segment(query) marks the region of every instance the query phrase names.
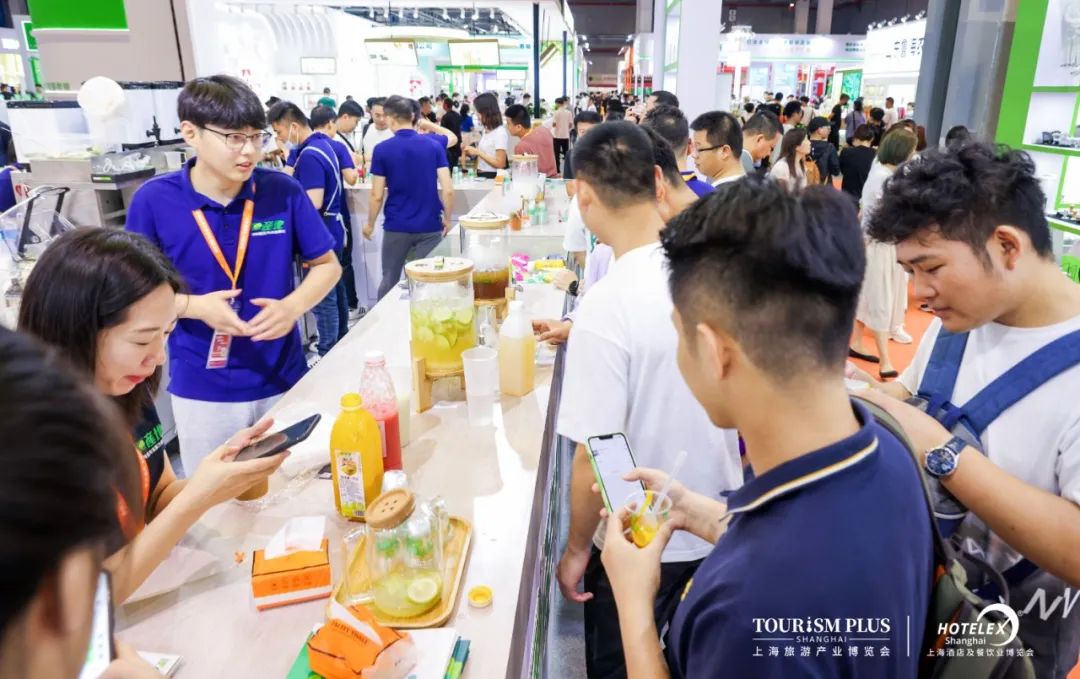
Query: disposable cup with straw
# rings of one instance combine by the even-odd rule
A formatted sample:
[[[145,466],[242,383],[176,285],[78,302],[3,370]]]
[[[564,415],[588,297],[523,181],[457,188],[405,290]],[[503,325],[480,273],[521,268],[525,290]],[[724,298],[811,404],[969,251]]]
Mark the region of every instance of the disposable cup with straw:
[[[668,520],[673,503],[668,493],[670,487],[686,460],[687,452],[683,449],[678,455],[666,482],[658,492],[649,490],[635,494],[629,498],[627,506],[630,510],[629,523],[631,538],[635,545],[642,548],[651,543],[663,523]]]

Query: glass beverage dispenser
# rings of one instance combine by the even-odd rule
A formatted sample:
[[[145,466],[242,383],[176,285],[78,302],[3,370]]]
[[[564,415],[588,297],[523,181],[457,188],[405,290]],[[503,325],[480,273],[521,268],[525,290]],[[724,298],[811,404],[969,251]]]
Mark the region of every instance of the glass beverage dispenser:
[[[509,233],[510,216],[487,212],[463,216],[459,221],[462,231],[462,255],[474,263],[474,269],[472,274],[474,295],[477,306],[486,305],[494,305],[504,309],[506,302],[506,291],[511,282],[510,267],[511,255]]]
[[[405,272],[409,280],[411,335],[411,354],[413,361],[414,390],[417,395],[418,411],[423,412],[432,406],[431,390],[434,381],[442,378],[463,376],[462,352],[477,345],[473,285],[473,262],[460,258],[435,257],[414,261],[406,265]]]

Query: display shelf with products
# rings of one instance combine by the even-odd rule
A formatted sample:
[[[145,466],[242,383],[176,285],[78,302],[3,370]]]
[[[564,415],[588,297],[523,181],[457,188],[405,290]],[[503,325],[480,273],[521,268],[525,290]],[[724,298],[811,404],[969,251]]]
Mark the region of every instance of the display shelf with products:
[[[1061,210],[1076,206],[1080,201],[1075,185],[1080,168],[1080,82],[1073,66],[1065,63],[1067,50],[1061,28],[1067,0],[1030,0],[1018,5],[1015,30],[1008,62],[995,141],[1029,152],[1047,197],[1046,211],[1049,224],[1059,233],[1055,237],[1055,254],[1062,257],[1062,235],[1080,234],[1080,224],[1056,216]],[[1032,50],[1030,45],[1040,45],[1039,50]]]

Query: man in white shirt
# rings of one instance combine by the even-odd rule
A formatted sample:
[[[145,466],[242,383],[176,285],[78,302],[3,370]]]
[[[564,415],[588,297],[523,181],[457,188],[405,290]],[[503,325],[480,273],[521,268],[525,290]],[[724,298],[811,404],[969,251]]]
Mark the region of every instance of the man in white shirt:
[[[869,225],[869,236],[878,242],[895,243],[898,261],[911,273],[916,296],[925,299],[937,317],[924,336],[914,361],[897,382],[873,385],[877,390],[904,400],[915,393],[925,398],[942,397],[968,414],[967,422],[990,421],[971,427],[985,454],[957,439],[932,417],[890,398],[877,398],[898,418],[920,454],[926,454],[925,468],[968,512],[956,532],[965,550],[988,561],[1009,580],[1009,605],[1020,614],[1019,637],[1034,653],[1033,662],[1039,678],[1063,679],[1076,662],[1080,645],[1080,609],[1073,608],[1080,596],[1080,400],[1075,396],[1080,377],[1080,287],[1064,276],[1054,260],[1043,192],[1028,154],[971,142],[944,151],[930,150],[891,179]],[[1042,368],[1027,361],[1011,381],[1020,399],[997,414],[982,418],[972,402],[988,385],[1040,349],[1057,340],[1070,344],[1053,347],[1041,361],[1062,359],[1041,385],[1034,379]],[[960,349],[947,357],[934,348],[941,341]],[[953,388],[937,389],[942,375],[955,373]],[[1032,571],[1018,571],[1025,558]]]
[[[885,112],[884,121],[885,129],[887,130],[898,121],[898,112],[895,106],[895,102],[893,97],[886,97],[884,111]]]
[[[716,429],[681,377],[676,363],[677,335],[669,319],[673,308],[658,234],[665,225],[657,206],[657,184],[661,181],[649,136],[635,125],[622,121],[600,125],[579,141],[575,153],[579,204],[586,226],[612,248],[615,259],[607,273],[580,302],[570,340],[557,431],[577,443],[571,477],[571,521],[568,544],[557,571],[561,591],[571,601],[585,604],[586,667],[590,677],[622,677],[625,668],[614,598],[600,561],[596,533],[601,502],[591,491],[594,478],[585,445],[590,436],[624,432],[639,466],[669,469],[680,449],[688,451],[687,465],[679,476],[700,492],[714,498],[741,485],[742,474],[735,431]],[[663,553],[661,583],[654,606],[659,629],[669,619],[697,565],[711,549],[707,542],[682,533],[673,538]],[[584,593],[576,589],[585,580]]]
[[[570,132],[573,125],[573,115],[569,109],[569,97],[561,97],[556,99],[556,109],[552,117],[552,129],[553,133],[557,166],[560,173],[565,163],[565,159],[569,152]]]
[[[712,111],[699,115],[690,125],[693,145],[692,154],[697,169],[713,187],[741,178],[746,174],[741,159],[744,150],[743,141],[743,134],[738,122],[730,113],[719,111]]]
[[[374,148],[381,142],[394,136],[394,132],[390,128],[383,108],[386,98],[381,97],[374,100],[369,108],[372,118],[372,123],[367,129],[363,137],[362,146],[362,153],[366,170],[370,170]]]

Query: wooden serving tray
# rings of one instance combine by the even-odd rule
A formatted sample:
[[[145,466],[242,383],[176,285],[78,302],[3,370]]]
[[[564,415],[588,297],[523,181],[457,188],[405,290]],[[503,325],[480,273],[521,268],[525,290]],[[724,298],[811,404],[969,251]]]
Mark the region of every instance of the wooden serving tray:
[[[401,618],[385,615],[373,606],[369,607],[379,623],[395,629],[415,629],[441,626],[448,621],[454,609],[462,581],[471,541],[472,528],[469,522],[459,517],[451,516],[449,520],[452,531],[451,539],[444,547],[444,578],[441,601],[434,608],[420,616],[409,618]],[[368,576],[368,568],[365,557],[364,541],[360,541],[356,555],[348,564],[349,555],[346,555],[346,568],[352,569],[362,583]],[[343,606],[348,605],[344,598],[344,589],[347,578],[342,577],[332,591],[331,600]],[[331,610],[328,604],[327,618]]]

